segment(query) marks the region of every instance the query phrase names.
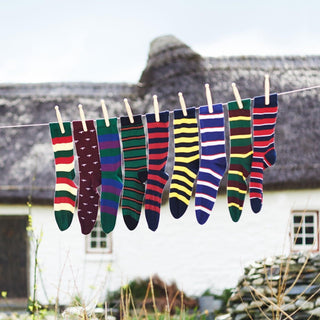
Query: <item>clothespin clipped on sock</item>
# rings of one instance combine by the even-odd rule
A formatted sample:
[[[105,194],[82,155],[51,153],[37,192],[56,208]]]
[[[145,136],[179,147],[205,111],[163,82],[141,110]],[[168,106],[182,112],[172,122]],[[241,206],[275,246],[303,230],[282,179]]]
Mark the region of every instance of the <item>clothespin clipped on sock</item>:
[[[87,127],[85,117],[83,110],[82,104],[79,104],[78,106],[80,114],[80,116],[82,123],[83,129],[86,133],[87,131]]]
[[[236,84],[233,81],[232,86],[234,95],[239,108],[239,109],[243,109],[243,105],[242,102],[241,97],[237,88]]]
[[[62,118],[59,110],[59,106],[57,105],[55,106],[56,114],[57,118],[62,135],[63,133],[64,135],[65,131],[63,124]]]
[[[130,123],[134,123],[134,120],[130,105],[129,105],[127,97],[126,99],[125,97],[124,101],[126,109],[130,122]]]
[[[178,94],[181,107],[183,114],[186,118],[187,114],[187,113],[185,101],[183,96],[182,92],[179,92]]]
[[[208,82],[206,85],[205,83],[206,99],[207,99],[208,109],[209,113],[213,113],[213,105],[212,98],[209,85]]]
[[[265,76],[264,88],[265,86],[265,105],[269,105],[270,103],[270,81],[269,76],[267,73]]]
[[[153,103],[154,107],[155,117],[156,122],[159,122],[160,121],[159,110],[159,106],[157,98],[157,95],[153,95]]]
[[[105,103],[105,102],[102,98],[101,101],[101,105],[104,117],[106,127],[109,127],[110,125],[110,123],[107,109]]]

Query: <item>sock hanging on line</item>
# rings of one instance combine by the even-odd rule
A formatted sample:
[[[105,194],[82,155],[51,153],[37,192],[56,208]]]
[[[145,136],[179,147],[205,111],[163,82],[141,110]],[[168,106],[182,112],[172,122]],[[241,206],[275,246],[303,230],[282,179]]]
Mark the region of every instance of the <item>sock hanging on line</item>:
[[[225,172],[227,164],[226,160],[225,145],[224,122],[223,104],[218,104],[213,106],[213,113],[209,113],[208,106],[200,107],[199,112],[201,143],[200,167],[197,182],[195,200],[195,205],[196,217],[199,224],[204,224],[207,220],[212,212],[213,207],[215,203],[220,182]]]
[[[87,131],[83,131],[82,121],[72,121],[75,143],[79,165],[80,185],[78,203],[78,216],[80,223],[82,234],[89,234],[93,228],[95,224],[97,216],[99,203],[99,193],[97,192],[97,188],[101,183],[101,168],[96,131],[95,129],[93,120],[87,120],[86,123],[87,127]]]
[[[153,231],[157,229],[159,223],[161,200],[164,187],[168,179],[168,175],[165,171],[165,167],[167,162],[169,138],[169,112],[167,111],[159,113],[160,121],[156,123],[155,114],[146,114],[148,133],[148,142],[149,158],[147,179],[145,201],[145,213],[149,229]]]
[[[252,148],[251,125],[250,105],[251,101],[250,99],[242,100],[243,105],[243,109],[239,109],[237,102],[233,101],[228,103],[228,107],[230,131],[230,164],[228,174],[227,194],[229,211],[232,219],[235,223],[239,220],[242,212],[245,195],[247,191],[247,187],[246,178],[249,176],[250,172],[252,157]]]
[[[263,197],[263,177],[264,169],[274,164],[276,160],[276,153],[274,145],[274,141],[275,127],[278,109],[277,93],[270,95],[270,105],[265,105],[265,96],[256,97],[254,98],[253,107],[253,154],[249,187],[250,193],[250,201],[252,210],[257,213],[261,210]]]
[[[49,124],[55,160],[56,182],[54,200],[54,206],[55,218],[59,228],[62,231],[67,229],[71,224],[74,214],[77,191],[77,187],[73,181],[75,177],[74,164],[73,141],[70,122],[64,122],[63,124],[65,131],[63,135],[61,131],[58,123],[51,123]]]
[[[195,111],[195,108],[188,108],[186,118],[183,114],[182,110],[174,110],[174,132],[175,158],[174,169],[170,188],[169,201],[171,213],[176,218],[180,218],[185,212],[189,204],[192,193],[194,181],[195,181],[199,168],[199,142],[197,122]]]
[[[110,124],[107,128],[104,119],[99,119],[96,121],[97,125],[97,129],[99,148],[101,167],[101,192],[100,207],[101,225],[104,232],[108,233],[112,232],[115,226],[120,197],[123,185],[122,178],[121,159],[121,155],[119,135],[117,127],[117,118],[112,118],[108,120]]]
[[[123,148],[123,152],[125,171],[125,175],[122,199],[122,211],[125,223],[129,230],[135,229],[138,224],[140,218],[145,189],[145,183],[147,176],[146,146],[144,129],[141,115],[137,115],[133,117],[134,119],[134,123],[130,123],[129,117],[121,117],[121,137]]]

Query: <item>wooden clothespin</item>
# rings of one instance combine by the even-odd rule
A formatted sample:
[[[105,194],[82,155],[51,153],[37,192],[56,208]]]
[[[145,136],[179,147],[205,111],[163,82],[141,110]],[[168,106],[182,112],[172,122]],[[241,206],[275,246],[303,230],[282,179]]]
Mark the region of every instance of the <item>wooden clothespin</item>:
[[[209,113],[213,113],[213,105],[212,98],[209,85],[208,83],[206,84],[205,85],[206,96],[208,107]]]
[[[265,74],[265,80],[264,84],[265,90],[265,105],[269,105],[270,103],[270,82],[269,75],[267,74]]]
[[[243,109],[243,106],[240,94],[239,93],[239,92],[235,83],[232,83],[233,92],[237,103],[239,108],[239,109]]]
[[[159,122],[160,121],[159,110],[159,106],[157,98],[157,95],[153,95],[153,103],[154,107],[155,117],[156,122]]]
[[[107,109],[105,103],[105,102],[102,98],[101,101],[101,105],[104,117],[106,127],[109,127],[110,125],[110,123]]]
[[[179,92],[178,94],[181,107],[182,111],[183,111],[183,114],[186,118],[187,114],[186,106],[185,102],[182,92]]]
[[[125,97],[124,101],[126,109],[130,122],[130,123],[134,123],[134,120],[130,105],[129,105],[127,97],[126,99]]]
[[[58,119],[59,126],[62,134],[66,133],[65,132],[65,129],[64,128],[62,118],[59,110],[59,106],[57,104],[55,107],[57,119]]]
[[[78,106],[80,114],[80,116],[82,123],[83,129],[86,133],[87,131],[87,127],[85,117],[83,110],[82,104],[79,104]]]

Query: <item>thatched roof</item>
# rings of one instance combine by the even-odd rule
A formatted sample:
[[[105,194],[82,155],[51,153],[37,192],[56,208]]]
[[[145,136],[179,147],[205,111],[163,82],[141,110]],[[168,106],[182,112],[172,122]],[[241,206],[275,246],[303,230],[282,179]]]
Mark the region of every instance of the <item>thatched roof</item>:
[[[231,82],[236,82],[242,98],[251,97],[263,94],[263,79],[266,72],[270,74],[272,92],[281,92],[320,84],[320,56],[299,57],[301,56],[265,57],[252,56],[207,58],[201,56],[185,44],[172,36],[166,36],[155,39],[151,44],[147,64],[138,84],[108,83],[53,83],[31,84],[0,84],[0,126],[8,126],[18,124],[46,123],[56,121],[54,107],[58,103],[65,121],[79,119],[78,102],[83,104],[87,119],[95,119],[103,117],[99,100],[104,97],[111,117],[125,115],[125,109],[122,101],[124,97],[128,98],[134,113],[152,112],[152,95],[157,93],[161,110],[179,108],[177,93],[182,90],[187,106],[197,106],[205,104],[204,83],[208,82],[211,86],[214,102],[226,102],[234,99],[231,87]],[[276,133],[277,164],[265,171],[265,188],[289,189],[296,188],[311,188],[320,187],[320,154],[319,150],[320,132],[320,89],[294,94],[279,96],[279,110]],[[0,165],[0,202],[25,202],[33,187],[32,195],[34,200],[52,203],[55,178],[53,154],[47,125],[32,127],[8,128],[0,129],[1,133],[0,148],[1,152]],[[169,171],[172,169],[173,155],[171,151]]]

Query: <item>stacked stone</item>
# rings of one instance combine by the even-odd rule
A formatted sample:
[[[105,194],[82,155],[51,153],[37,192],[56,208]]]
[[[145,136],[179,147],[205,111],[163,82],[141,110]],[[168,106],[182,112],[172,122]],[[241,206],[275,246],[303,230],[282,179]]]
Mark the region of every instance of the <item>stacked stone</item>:
[[[280,256],[273,258],[268,258],[254,263],[245,268],[244,274],[240,279],[234,293],[229,301],[229,310],[232,320],[267,319],[284,319],[288,314],[291,318],[286,319],[305,320],[305,319],[316,320],[320,320],[320,254],[312,256],[305,254],[298,254],[287,257]]]

